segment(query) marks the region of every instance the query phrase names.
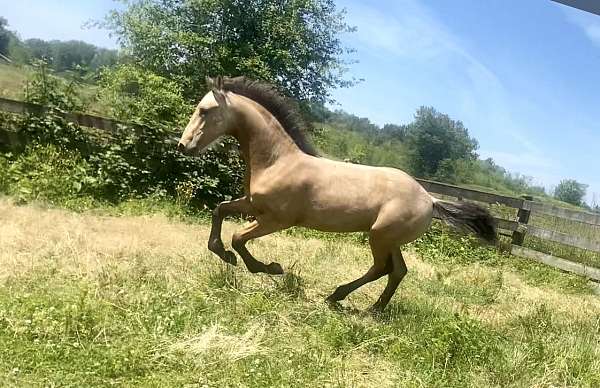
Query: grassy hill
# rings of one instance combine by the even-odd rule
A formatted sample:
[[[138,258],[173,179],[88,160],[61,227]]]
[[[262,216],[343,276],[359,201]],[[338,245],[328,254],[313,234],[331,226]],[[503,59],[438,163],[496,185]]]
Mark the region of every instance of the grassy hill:
[[[250,248],[261,260],[279,260],[289,273],[282,278],[250,274],[243,268],[227,268],[204,248],[210,227],[200,219],[183,221],[156,214],[138,214],[143,204],[130,203],[117,209],[80,214],[31,206],[16,206],[4,198],[0,202],[0,339],[0,384],[7,386],[63,384],[77,386],[117,385],[230,387],[235,386],[375,387],[410,386],[597,386],[600,382],[600,346],[596,340],[600,326],[600,301],[581,279],[526,262],[515,262],[490,250],[453,242],[442,233],[421,241],[406,249],[409,273],[387,311],[379,317],[362,312],[382,291],[384,280],[358,290],[339,311],[328,309],[322,299],[341,283],[361,275],[371,263],[368,246],[352,236],[306,234],[300,230],[268,236],[250,244]],[[225,241],[239,224],[226,223]]]
[[[30,66],[17,66],[4,63],[0,63],[0,97],[18,100],[24,100],[26,96],[26,86],[34,71]],[[79,96],[87,107],[86,112],[91,114],[106,115],[107,109],[96,101],[97,86],[87,83],[76,83],[75,88]],[[61,75],[68,79],[68,74]]]
[[[0,62],[0,97],[20,100],[24,98],[25,95],[24,86],[30,74],[30,71],[23,67],[18,67]]]

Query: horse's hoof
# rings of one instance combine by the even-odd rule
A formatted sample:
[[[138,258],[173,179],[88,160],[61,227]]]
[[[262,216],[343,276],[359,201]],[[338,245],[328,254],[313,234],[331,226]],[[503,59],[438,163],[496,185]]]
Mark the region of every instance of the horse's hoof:
[[[266,271],[268,274],[275,275],[280,275],[284,274],[284,273],[283,269],[279,263],[273,262],[266,266]]]
[[[328,307],[332,310],[336,311],[340,311],[342,308],[342,306],[339,300],[336,300],[331,297],[331,295],[325,299],[325,301]]]
[[[237,256],[231,251],[225,251],[222,257],[221,258],[227,263],[234,266],[237,266]]]
[[[386,307],[376,303],[375,304],[371,306],[368,310],[368,311],[371,315],[375,317],[380,316],[383,312],[385,308]]]

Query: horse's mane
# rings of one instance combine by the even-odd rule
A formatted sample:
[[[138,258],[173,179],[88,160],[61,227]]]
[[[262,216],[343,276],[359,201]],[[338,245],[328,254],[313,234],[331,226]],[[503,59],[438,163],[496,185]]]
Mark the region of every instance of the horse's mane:
[[[304,133],[308,128],[306,121],[302,117],[298,105],[295,101],[280,94],[276,88],[272,85],[264,82],[256,81],[242,76],[233,78],[224,78],[224,90],[233,92],[251,99],[259,104],[269,111],[279,122],[285,131],[303,152],[310,155],[317,156],[317,153],[313,146],[308,141]]]

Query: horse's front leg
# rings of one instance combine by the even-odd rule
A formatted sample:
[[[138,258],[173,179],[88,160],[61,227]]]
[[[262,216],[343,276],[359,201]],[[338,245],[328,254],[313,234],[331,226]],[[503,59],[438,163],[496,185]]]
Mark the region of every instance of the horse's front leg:
[[[221,234],[223,219],[228,216],[235,215],[252,215],[252,207],[245,196],[235,200],[222,202],[213,210],[210,236],[208,242],[208,246],[209,250],[215,253],[225,262],[233,265],[237,265],[237,259],[234,253],[226,250],[222,241]]]
[[[278,275],[283,274],[283,269],[279,263],[273,262],[267,265],[255,259],[247,249],[245,245],[248,241],[289,227],[276,222],[271,222],[263,220],[255,220],[243,229],[235,233],[232,238],[232,247],[239,253],[250,272],[255,273],[261,272],[274,275]]]

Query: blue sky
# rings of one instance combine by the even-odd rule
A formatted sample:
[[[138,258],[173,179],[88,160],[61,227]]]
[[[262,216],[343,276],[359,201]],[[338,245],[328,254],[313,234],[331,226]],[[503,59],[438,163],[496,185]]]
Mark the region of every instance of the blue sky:
[[[546,0],[452,0],[392,0],[376,1],[338,0],[338,4],[348,10],[347,21],[358,28],[357,32],[344,37],[345,44],[358,50],[352,56],[358,63],[351,66],[350,75],[366,79],[361,85],[333,93],[341,108],[357,115],[367,117],[378,124],[410,122],[418,106],[429,105],[462,121],[480,144],[480,157],[490,157],[511,171],[533,176],[536,183],[551,187],[564,178],[574,178],[589,185],[588,202],[596,194],[600,202],[600,58],[600,17]],[[115,43],[106,31],[80,28],[87,20],[99,17],[118,4],[110,0],[85,1],[31,0],[12,1],[0,0],[0,13],[23,38],[80,39],[105,47],[114,47]]]

